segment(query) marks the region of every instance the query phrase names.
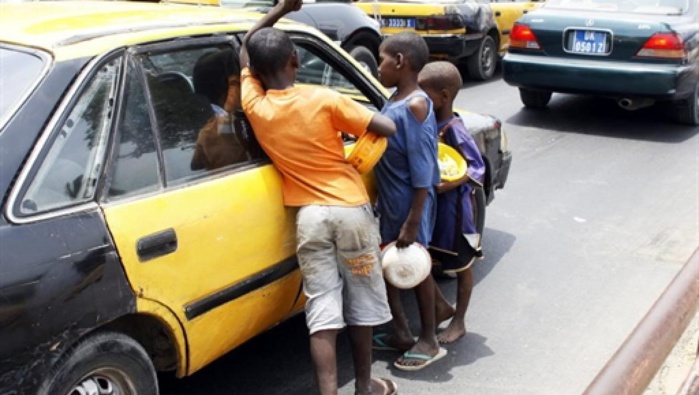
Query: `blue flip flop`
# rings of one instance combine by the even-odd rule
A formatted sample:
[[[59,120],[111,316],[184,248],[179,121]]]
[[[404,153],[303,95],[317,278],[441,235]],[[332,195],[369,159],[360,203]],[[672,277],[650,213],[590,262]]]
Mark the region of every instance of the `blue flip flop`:
[[[391,335],[387,333],[378,333],[373,336],[372,349],[376,350],[385,351],[400,351],[399,349],[385,342],[383,339]]]
[[[402,357],[404,358],[421,360],[425,362],[418,365],[406,365],[400,364],[398,359],[394,363],[394,365],[397,369],[405,371],[415,371],[420,370],[440,359],[447,355],[447,350],[443,348],[440,348],[437,354],[433,356],[426,354],[407,352],[404,353]]]

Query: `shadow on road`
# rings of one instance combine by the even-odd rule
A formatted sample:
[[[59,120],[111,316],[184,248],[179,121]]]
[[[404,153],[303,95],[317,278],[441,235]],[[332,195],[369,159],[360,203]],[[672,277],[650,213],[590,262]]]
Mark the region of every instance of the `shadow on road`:
[[[699,133],[699,127],[690,126],[673,123],[666,105],[658,105],[633,111],[628,111],[621,108],[612,100],[593,97],[562,94],[554,94],[548,108],[542,109],[528,109],[523,107],[519,112],[507,119],[507,123],[520,126],[533,127],[561,132],[597,135],[616,138],[652,141],[663,143],[680,143],[692,138]]]
[[[190,377],[178,379],[171,373],[159,374],[161,395],[228,395],[232,394],[305,395],[315,392],[312,362],[309,353],[309,340],[304,315],[300,314],[237,348]],[[388,366],[393,376],[417,381],[446,382],[453,378],[451,371],[453,367],[469,365],[481,358],[494,354],[486,344],[486,337],[471,331],[463,340],[445,347],[449,350],[449,355],[439,362],[439,368],[430,368],[417,372],[403,372],[393,368],[392,363],[400,354],[396,352],[374,352],[374,362]],[[485,277],[510,249],[515,240],[514,235],[486,227],[484,238],[485,259],[475,263],[474,274],[476,284]],[[337,345],[339,385],[343,387],[353,382],[352,358],[348,337],[343,331],[338,337]],[[420,326],[416,300],[413,291],[405,291],[402,296],[413,334],[418,334]],[[439,280],[438,284],[450,301],[454,299],[456,282],[452,280]],[[375,333],[391,330],[389,324],[375,329]]]

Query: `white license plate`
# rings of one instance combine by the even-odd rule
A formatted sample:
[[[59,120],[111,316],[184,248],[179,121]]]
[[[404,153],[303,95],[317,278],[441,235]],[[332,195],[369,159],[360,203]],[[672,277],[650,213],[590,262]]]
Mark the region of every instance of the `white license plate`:
[[[415,28],[415,18],[382,18],[382,27],[399,28]]]

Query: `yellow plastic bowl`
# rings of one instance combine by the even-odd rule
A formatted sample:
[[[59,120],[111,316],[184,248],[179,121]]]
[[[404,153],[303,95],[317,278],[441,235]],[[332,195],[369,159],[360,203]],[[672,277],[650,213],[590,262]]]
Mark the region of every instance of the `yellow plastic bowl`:
[[[383,154],[387,146],[387,139],[384,137],[371,132],[366,132],[359,138],[351,149],[351,151],[347,157],[347,161],[361,174],[364,174],[370,171],[377,163]]]
[[[454,181],[459,179],[466,175],[467,169],[467,162],[459,152],[449,145],[442,143],[438,143],[438,162],[440,170],[440,176],[443,181]]]

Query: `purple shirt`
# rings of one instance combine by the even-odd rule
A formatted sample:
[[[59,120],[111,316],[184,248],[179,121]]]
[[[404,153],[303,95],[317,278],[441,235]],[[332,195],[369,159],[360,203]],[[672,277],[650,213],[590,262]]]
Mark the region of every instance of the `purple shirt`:
[[[466,129],[460,117],[456,113],[453,118],[437,125],[443,142],[456,149],[467,161],[469,181],[450,191],[437,195],[437,216],[431,243],[432,246],[449,251],[456,251],[456,237],[466,234],[476,234],[474,185],[482,186],[485,173],[485,165],[480,152],[470,133]]]

